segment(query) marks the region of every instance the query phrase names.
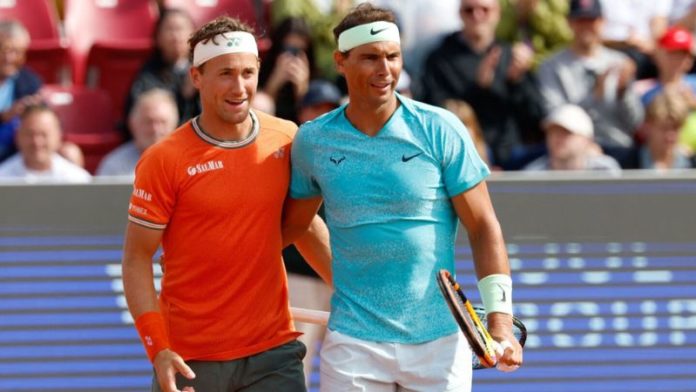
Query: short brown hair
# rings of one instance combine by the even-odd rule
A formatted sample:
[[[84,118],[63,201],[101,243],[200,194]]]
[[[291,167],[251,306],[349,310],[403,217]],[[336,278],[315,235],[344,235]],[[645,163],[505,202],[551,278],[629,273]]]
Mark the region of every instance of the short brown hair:
[[[227,16],[220,16],[204,25],[192,34],[188,41],[189,45],[189,60],[193,62],[193,55],[195,47],[199,42],[206,42],[212,39],[214,43],[218,43],[213,38],[222,33],[240,31],[247,32],[255,36],[255,32],[252,27],[238,19]]]
[[[350,11],[333,30],[334,37],[337,43],[338,42],[338,38],[341,33],[353,27],[364,24],[379,21],[383,21],[396,23],[396,18],[393,12],[387,9],[377,7],[369,3],[361,3]]]
[[[43,102],[33,104],[29,105],[24,108],[19,117],[20,121],[25,119],[36,113],[41,113],[46,112],[51,114],[55,117],[58,118],[57,114],[47,103]]]
[[[679,126],[683,125],[686,121],[691,111],[687,99],[681,91],[671,88],[666,88],[652,100],[646,109],[645,120],[652,123],[663,123],[667,122]]]

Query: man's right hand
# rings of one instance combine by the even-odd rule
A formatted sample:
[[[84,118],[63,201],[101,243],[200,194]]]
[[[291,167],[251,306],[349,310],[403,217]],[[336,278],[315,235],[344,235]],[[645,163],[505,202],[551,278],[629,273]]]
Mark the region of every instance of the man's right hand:
[[[486,89],[490,88],[495,78],[495,73],[496,67],[500,59],[502,52],[501,48],[499,46],[495,46],[488,51],[488,53],[484,55],[479,65],[477,72],[477,82],[480,87]]]
[[[185,387],[181,390],[177,389],[176,382],[176,373],[180,373],[188,379],[195,379],[195,374],[191,369],[178,354],[168,349],[164,349],[155,356],[154,365],[156,376],[161,389],[164,392],[195,392],[193,387]]]
[[[2,113],[0,121],[5,122],[9,121],[13,118],[22,114],[27,107],[30,106],[39,104],[43,101],[43,97],[39,93],[31,95],[28,95],[21,98],[12,103],[11,107],[6,111]]]

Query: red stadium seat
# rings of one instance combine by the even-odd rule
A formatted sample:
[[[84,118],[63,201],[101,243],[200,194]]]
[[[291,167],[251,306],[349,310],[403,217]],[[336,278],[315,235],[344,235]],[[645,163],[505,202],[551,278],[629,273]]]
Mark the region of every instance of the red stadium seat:
[[[129,41],[102,43],[98,42],[93,45],[89,53],[87,61],[87,73],[86,86],[93,88],[99,88],[105,90],[111,98],[114,118],[118,119],[124,116],[126,100],[135,77],[137,73],[152,52],[152,44],[150,40],[142,40],[138,41]]]
[[[98,43],[105,48],[113,45],[121,50],[125,44],[130,43],[136,48],[141,48],[144,41],[151,41],[155,23],[158,16],[157,3],[153,0],[65,0],[65,16],[64,21],[66,37],[69,43],[74,65],[74,77],[77,84],[85,83],[86,76],[88,55],[93,45]],[[130,57],[127,61],[131,61]]]
[[[0,18],[5,19],[14,19],[20,21],[28,31],[32,40],[42,40],[49,39],[56,40],[60,39],[59,27],[59,19],[56,7],[54,1],[46,0],[4,0],[0,2]]]
[[[27,52],[26,65],[39,75],[42,79],[44,83],[53,84],[70,84],[71,76],[70,58],[68,49],[58,40],[46,39],[44,40],[33,40]]]
[[[189,13],[198,27],[218,16],[227,15],[237,17],[255,27],[257,20],[257,16],[253,0],[164,0],[163,4],[167,8],[177,8],[185,10]]]
[[[85,156],[85,168],[93,174],[103,156],[123,142],[122,134],[116,129],[114,120],[111,100],[108,94],[100,89],[93,89],[82,86],[67,86],[45,85],[41,91],[50,107],[57,113],[60,118],[65,140],[76,143],[82,150]]]
[[[187,11],[191,16],[198,27],[218,16],[225,15],[236,17],[255,28],[258,34],[262,35],[266,33],[267,22],[268,0],[163,0],[163,3],[166,8],[178,8]],[[259,50],[264,51],[270,47],[270,42],[267,37],[259,40]]]
[[[66,46],[61,37],[59,27],[59,19],[55,2],[50,0],[2,0],[0,4],[0,19],[14,19],[22,23],[30,34],[31,43],[27,53],[27,65],[39,75],[45,83],[57,83],[64,84],[70,82],[70,61]]]

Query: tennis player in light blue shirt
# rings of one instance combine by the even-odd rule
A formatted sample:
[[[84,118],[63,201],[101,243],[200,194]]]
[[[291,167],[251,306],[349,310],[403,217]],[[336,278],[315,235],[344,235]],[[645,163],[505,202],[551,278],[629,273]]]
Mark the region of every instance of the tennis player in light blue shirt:
[[[397,95],[400,104],[387,122],[374,136],[369,136],[354,127],[347,118],[345,106],[303,126],[295,140],[292,152],[292,172],[291,197],[301,199],[320,196],[324,199],[327,224],[331,233],[333,280],[335,291],[329,328],[361,339],[417,344],[455,333],[457,328],[440,294],[433,272],[442,269],[454,270],[454,246],[458,220],[450,199],[480,183],[490,172],[479,157],[468,133],[461,121],[448,111],[411,100]]]
[[[510,371],[522,363],[522,349],[512,335],[510,271],[501,230],[490,200],[485,181],[490,171],[478,155],[468,132],[459,119],[450,112],[403,97],[394,92],[402,65],[399,34],[391,12],[364,3],[353,10],[334,31],[339,45],[335,58],[338,70],[346,77],[350,102],[301,127],[293,144],[290,202],[301,217],[287,217],[308,225],[323,199],[331,239],[333,287],[329,328],[321,353],[321,390],[416,391],[469,391],[471,387],[471,353],[438,289],[435,274],[441,269],[454,270],[454,248],[459,220],[466,226],[473,252],[479,279],[493,278],[505,292],[508,303],[489,308],[489,330],[495,339],[509,342],[500,363]],[[305,227],[286,227],[284,234],[286,241]]]

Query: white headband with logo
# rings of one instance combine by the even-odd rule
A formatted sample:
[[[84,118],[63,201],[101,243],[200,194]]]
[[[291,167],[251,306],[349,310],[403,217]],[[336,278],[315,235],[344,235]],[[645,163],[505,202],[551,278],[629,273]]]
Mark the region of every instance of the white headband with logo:
[[[202,41],[197,44],[194,49],[193,60],[193,66],[197,67],[209,60],[215,57],[226,54],[235,53],[250,53],[258,56],[258,49],[255,37],[248,32],[236,31],[232,32],[222,33],[206,41]]]
[[[341,52],[346,52],[358,46],[370,43],[384,41],[392,41],[400,44],[400,36],[398,28],[394,23],[383,21],[378,21],[356,26],[346,30],[341,33],[338,38],[338,50]]]

